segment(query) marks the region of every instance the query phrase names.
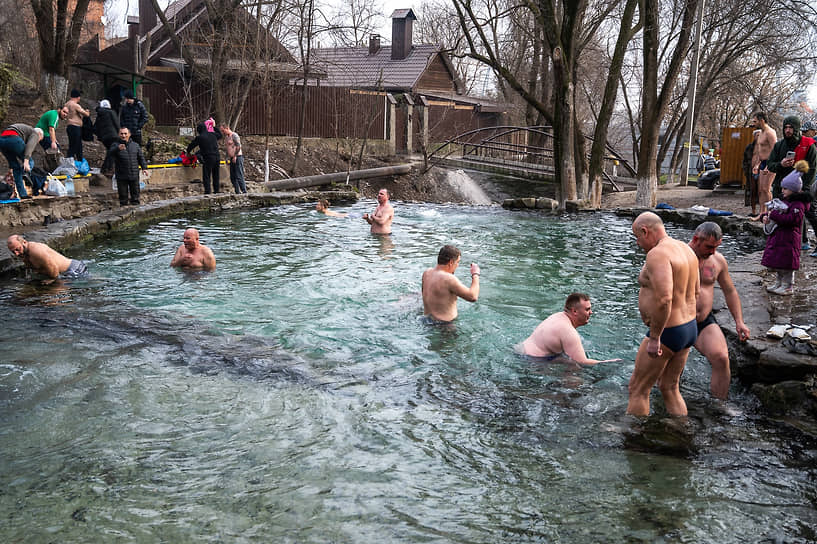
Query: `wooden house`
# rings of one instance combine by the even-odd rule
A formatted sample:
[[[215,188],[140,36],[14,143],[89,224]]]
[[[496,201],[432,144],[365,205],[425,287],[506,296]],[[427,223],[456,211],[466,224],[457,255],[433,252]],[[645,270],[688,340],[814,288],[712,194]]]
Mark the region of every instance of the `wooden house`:
[[[321,48],[312,51],[316,66],[326,75],[315,84],[326,87],[345,88],[387,96],[394,105],[393,110],[386,114],[384,125],[388,128],[384,138],[392,140],[396,151],[417,151],[430,142],[442,142],[454,136],[473,129],[499,125],[505,107],[488,99],[468,96],[460,79],[447,54],[437,45],[412,43],[412,25],[416,17],[412,9],[397,9],[392,14],[392,38],[390,47],[382,47],[380,35],[371,36],[368,47]]]

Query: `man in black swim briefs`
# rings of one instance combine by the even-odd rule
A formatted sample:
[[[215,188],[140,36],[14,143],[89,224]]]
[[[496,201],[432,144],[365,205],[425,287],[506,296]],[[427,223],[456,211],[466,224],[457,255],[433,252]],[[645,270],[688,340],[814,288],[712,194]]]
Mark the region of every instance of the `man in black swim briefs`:
[[[696,313],[696,300],[700,287],[697,258],[689,245],[668,236],[660,217],[651,212],[644,212],[633,221],[632,230],[639,246],[647,252],[646,261],[639,275],[639,308],[643,321],[649,328],[647,336],[643,340],[636,356],[635,367],[629,383],[629,398],[627,413],[646,417],[650,412],[650,395],[653,385],[657,383],[664,400],[667,411],[673,415],[687,415],[687,409],[679,388],[680,380],[690,348],[697,338]]]
[[[726,304],[735,321],[737,335],[741,342],[750,339],[750,331],[743,321],[741,301],[731,278],[726,260],[717,250],[722,241],[722,230],[715,222],[703,222],[696,230],[689,244],[698,259],[700,282],[700,291],[697,301],[697,323],[698,337],[694,344],[696,349],[707,358],[712,368],[710,389],[713,396],[722,399],[727,399],[731,378],[728,348],[724,335],[713,314],[714,286],[716,281],[720,287]]]

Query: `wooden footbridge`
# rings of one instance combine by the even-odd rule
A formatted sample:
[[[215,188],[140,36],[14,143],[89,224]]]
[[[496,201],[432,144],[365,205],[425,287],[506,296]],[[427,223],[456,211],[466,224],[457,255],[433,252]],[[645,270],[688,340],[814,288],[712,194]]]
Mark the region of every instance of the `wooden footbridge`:
[[[453,166],[493,172],[536,180],[552,180],[555,173],[552,127],[544,126],[519,127],[515,126],[493,126],[473,130],[460,134],[433,149],[426,159],[426,170],[436,166]],[[605,181],[616,191],[620,191],[622,184],[634,183],[635,172],[628,161],[607,144],[603,176]],[[593,138],[585,136],[590,148]],[[620,176],[620,171],[626,175]]]

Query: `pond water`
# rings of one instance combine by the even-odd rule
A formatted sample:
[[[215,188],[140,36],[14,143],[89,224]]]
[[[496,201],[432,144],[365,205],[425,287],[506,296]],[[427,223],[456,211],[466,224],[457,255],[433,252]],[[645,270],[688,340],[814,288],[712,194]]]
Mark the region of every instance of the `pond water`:
[[[399,204],[392,237],[372,237],[362,219],[332,219],[317,214],[308,206],[291,206],[168,221],[66,253],[87,260],[94,279],[54,288],[18,279],[3,281],[0,308],[5,317],[5,339],[0,345],[0,445],[0,540],[7,542],[609,542],[805,542],[817,539],[815,443],[764,418],[751,394],[735,382],[726,405],[708,397],[709,365],[697,353],[690,357],[681,388],[691,411],[686,424],[666,417],[659,394],[653,394],[653,416],[642,422],[624,416],[634,356],[644,332],[637,311],[637,274],[645,258],[630,235],[630,221],[606,213],[559,219],[492,208]],[[582,368],[525,361],[511,350],[574,289],[591,294],[595,314],[580,331],[591,358],[623,358],[622,362]],[[460,303],[460,317],[450,329],[422,325],[419,277],[446,242],[464,251],[458,275],[468,284],[468,262],[482,266],[481,296],[477,304]],[[216,272],[192,274],[167,268],[187,225],[196,225],[219,260]],[[724,248],[727,255],[757,248],[728,236]],[[371,211],[373,201],[361,201],[344,211]],[[671,231],[688,240],[689,230]]]

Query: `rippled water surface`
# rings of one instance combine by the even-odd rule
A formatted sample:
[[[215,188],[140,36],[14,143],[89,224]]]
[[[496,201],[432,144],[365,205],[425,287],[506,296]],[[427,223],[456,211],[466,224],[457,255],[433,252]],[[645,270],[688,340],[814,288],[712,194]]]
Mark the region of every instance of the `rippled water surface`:
[[[734,383],[728,404],[708,398],[709,367],[697,353],[690,357],[682,388],[691,412],[687,424],[667,419],[659,396],[653,395],[654,416],[641,423],[623,417],[635,352],[645,330],[638,317],[636,277],[644,259],[630,234],[630,221],[603,214],[561,219],[497,209],[398,204],[394,235],[374,238],[361,219],[330,219],[303,205],[168,221],[67,253],[88,260],[94,279],[56,288],[18,279],[3,282],[0,309],[5,317],[5,339],[0,345],[0,520],[0,541],[9,542],[807,542],[816,539],[815,443],[762,417],[750,393]],[[595,315],[580,331],[591,358],[621,357],[623,362],[582,368],[525,361],[511,350],[574,289],[591,294]],[[459,276],[468,284],[468,263],[475,260],[482,268],[480,301],[460,304],[460,317],[452,328],[427,327],[420,322],[419,277],[446,242],[464,251]],[[167,268],[187,225],[196,225],[218,258],[217,272],[192,274]],[[750,248],[727,236],[726,255]],[[359,214],[374,207],[370,200],[344,210]],[[672,233],[688,240],[688,230]]]

